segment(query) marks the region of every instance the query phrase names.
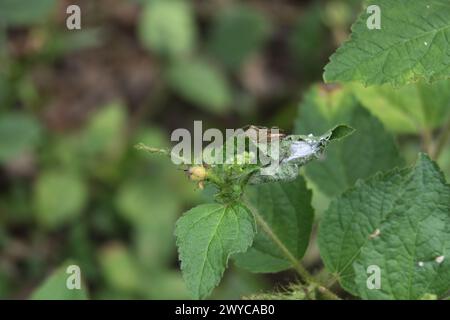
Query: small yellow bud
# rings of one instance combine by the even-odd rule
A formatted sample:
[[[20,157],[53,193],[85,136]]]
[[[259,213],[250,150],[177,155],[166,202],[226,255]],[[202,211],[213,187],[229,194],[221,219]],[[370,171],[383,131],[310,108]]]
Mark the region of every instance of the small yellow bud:
[[[206,179],[207,173],[206,169],[202,166],[195,166],[190,168],[189,168],[188,172],[189,174],[189,178],[194,181],[202,181]]]

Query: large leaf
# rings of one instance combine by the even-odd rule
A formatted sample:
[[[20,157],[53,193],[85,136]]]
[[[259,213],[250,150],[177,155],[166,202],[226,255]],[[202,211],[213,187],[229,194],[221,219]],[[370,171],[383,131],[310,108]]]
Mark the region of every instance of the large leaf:
[[[397,86],[421,80],[432,81],[450,77],[450,2],[443,0],[395,0],[379,0],[372,4],[379,6],[381,13],[381,29],[369,29],[366,22],[372,14],[364,11],[352,28],[352,34],[350,40],[344,43],[330,59],[330,63],[325,68],[324,79],[328,82],[338,82],[357,81],[365,85],[377,85],[387,83]]]
[[[231,255],[240,252],[245,252],[252,243],[256,230],[254,218],[248,209],[239,204],[233,205],[205,204],[196,207],[188,211],[178,220],[175,231],[182,272],[188,288],[195,298],[204,298],[210,294],[213,289],[219,282],[227,265],[228,259]]]
[[[450,80],[445,80],[434,83],[433,85],[420,83],[408,85],[401,88],[395,89],[388,85],[380,86],[374,86],[365,88],[361,85],[352,85],[353,92],[364,107],[368,109],[382,121],[386,126],[390,130],[401,133],[416,133],[425,130],[431,130],[441,125],[450,115]]]
[[[139,35],[143,45],[155,52],[172,57],[183,55],[189,53],[195,45],[196,33],[195,23],[189,1],[175,0],[155,0],[147,2],[145,6],[139,22]]]
[[[169,82],[173,89],[180,95],[190,102],[199,106],[210,112],[218,113],[222,113],[227,110],[231,103],[231,89],[227,80],[219,70],[204,62],[198,61],[186,61],[177,63],[170,67],[168,74]]]
[[[441,295],[450,289],[450,261],[447,256],[450,248],[450,188],[436,164],[425,155],[421,154],[418,161],[414,167],[401,170],[396,169],[385,174],[378,174],[366,181],[361,181],[354,187],[332,202],[325,214],[319,230],[319,244],[321,255],[327,268],[338,277],[343,287],[353,294],[370,299],[417,299],[427,293]],[[381,286],[380,290],[368,289],[366,269],[373,264],[381,269]]]
[[[385,130],[381,123],[363,108],[358,105],[350,93],[344,89],[336,89],[329,91],[322,87],[314,87],[307,95],[300,108],[300,113],[296,123],[295,132],[316,134],[339,123],[346,123],[356,129],[352,135],[341,142],[329,146],[324,155],[324,160],[309,163],[305,168],[306,175],[325,193],[330,196],[338,195],[352,185],[359,178],[368,177],[378,171],[390,169],[402,164],[392,136]]]
[[[80,280],[81,284],[80,289],[74,288],[68,288],[67,283],[70,277],[74,275],[72,271],[67,268],[70,264],[66,263],[61,267],[52,273],[31,295],[31,299],[36,300],[84,300],[88,298],[87,289],[85,284],[81,280],[83,271],[80,267]]]
[[[299,176],[295,181],[284,183],[277,182],[264,184],[253,187],[249,190],[249,198],[255,207],[275,234],[296,258],[300,260],[303,256],[308,245],[313,221],[313,209],[311,205],[311,191],[307,189],[305,181],[303,177]],[[259,229],[254,241],[253,245],[246,253],[234,255],[234,260],[238,266],[254,272],[276,272],[287,269],[292,267],[291,263],[285,257],[280,250],[267,235],[263,230]]]

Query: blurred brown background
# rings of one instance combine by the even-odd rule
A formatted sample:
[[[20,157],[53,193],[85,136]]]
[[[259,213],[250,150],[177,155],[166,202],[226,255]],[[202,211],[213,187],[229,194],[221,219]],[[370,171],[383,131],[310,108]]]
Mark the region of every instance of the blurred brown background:
[[[1,0],[0,5],[0,298],[27,298],[57,268],[70,260],[79,265],[91,299],[109,298],[172,299],[189,298],[179,270],[173,234],[174,222],[181,213],[208,197],[195,188],[181,171],[175,169],[167,160],[138,152],[133,147],[138,141],[157,147],[168,147],[171,130],[182,127],[191,129],[194,120],[202,120],[204,127],[235,128],[249,124],[276,125],[289,133],[303,92],[312,84],[321,80],[323,67],[338,44],[346,38],[349,27],[361,7],[360,1],[301,1],[157,0],[41,1]],[[250,274],[231,266],[213,298],[237,298],[281,285],[296,278],[288,272],[275,276]],[[66,7],[75,3],[81,7],[81,30],[67,30],[66,25]],[[316,253],[313,245],[306,262],[313,268],[316,261]]]

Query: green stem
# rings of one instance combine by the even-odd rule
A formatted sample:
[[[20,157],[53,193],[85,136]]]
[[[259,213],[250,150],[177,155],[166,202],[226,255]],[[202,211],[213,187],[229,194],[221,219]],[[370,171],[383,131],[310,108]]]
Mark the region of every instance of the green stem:
[[[210,169],[209,171],[208,169],[207,180],[208,180],[213,183],[217,185],[217,186],[221,186],[224,183],[220,177],[218,176]]]
[[[151,153],[163,155],[167,156],[169,155],[169,151],[165,149],[156,148],[147,146],[146,145],[142,143],[138,143],[135,147],[138,150],[142,150]]]
[[[148,146],[143,143],[139,143],[134,147],[138,150],[142,150],[150,153],[155,154],[166,156],[172,158],[172,157],[177,159],[178,160],[183,164],[187,164],[188,162],[183,158],[171,153],[170,150],[151,147]]]
[[[295,270],[299,275],[304,282],[316,286],[318,290],[322,293],[325,298],[331,300],[341,300],[338,296],[323,285],[312,275],[301,264],[289,250],[273,231],[267,223],[259,213],[257,209],[252,205],[248,199],[244,195],[244,204],[248,207],[255,217],[257,223],[264,231],[269,237],[279,248],[283,254],[290,262]]]

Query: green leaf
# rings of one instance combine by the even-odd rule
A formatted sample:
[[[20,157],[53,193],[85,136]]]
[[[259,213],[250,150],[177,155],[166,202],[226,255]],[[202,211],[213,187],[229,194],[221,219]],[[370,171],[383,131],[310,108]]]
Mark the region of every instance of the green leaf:
[[[383,174],[378,174],[368,180],[358,182],[354,187],[332,202],[321,223],[318,238],[321,255],[328,270],[338,276],[342,286],[351,293],[366,299],[417,299],[426,294],[442,295],[450,289],[450,260],[447,256],[450,248],[450,188],[436,164],[425,155],[421,154],[415,166],[401,170],[396,169]],[[367,286],[368,273],[366,271],[370,265],[377,265],[381,271],[381,289],[371,291]]]
[[[67,141],[62,141],[61,154],[65,156],[68,163],[72,163],[75,166],[82,166],[82,170],[88,170],[94,177],[104,180],[112,180],[117,179],[120,174],[117,169],[122,156],[126,150],[126,123],[127,119],[126,110],[126,106],[119,102],[113,102],[104,106],[91,116],[84,130],[70,137],[72,142]],[[76,152],[76,158],[71,153]]]
[[[330,134],[329,141],[340,140],[354,133],[355,129],[346,125],[337,125],[337,126],[330,130]]]
[[[264,184],[252,187],[249,191],[249,198],[262,217],[285,246],[299,261],[302,258],[308,245],[313,221],[313,209],[311,205],[311,191],[307,189],[305,181],[303,177],[299,176],[295,181],[284,183],[277,182]],[[233,258],[238,266],[254,272],[278,272],[292,267],[291,263],[287,260],[280,250],[267,235],[263,230],[259,229],[252,246],[247,252],[233,256]]]
[[[45,226],[51,228],[59,226],[76,218],[81,212],[86,203],[88,197],[86,184],[81,177],[67,172],[57,171],[44,171],[38,178],[34,187],[34,207],[37,220]]]
[[[439,81],[431,85],[420,83],[405,86],[401,88],[395,89],[388,85],[380,86],[376,86],[365,88],[361,85],[352,85],[352,90],[361,104],[369,110],[381,120],[389,130],[400,133],[416,133],[426,130],[431,130],[436,128],[443,124],[450,115],[450,80]]]
[[[139,36],[144,46],[157,53],[171,57],[177,57],[191,52],[195,45],[196,37],[196,29],[192,11],[189,1],[169,0],[154,0],[148,2],[145,6],[139,21]]]
[[[450,77],[450,2],[441,0],[395,0],[378,0],[375,4],[381,9],[381,29],[369,29],[366,22],[372,14],[365,10],[353,26],[350,40],[344,43],[330,59],[330,63],[325,68],[324,78],[326,82],[340,82],[357,81],[365,85],[378,85],[388,83],[397,86],[422,80],[429,82]]]
[[[0,3],[0,21],[9,25],[27,25],[45,21],[48,16],[55,7],[56,1],[54,0],[41,0],[37,1],[19,0],[2,0]]]
[[[67,286],[67,281],[70,280],[69,277],[76,275],[67,268],[72,263],[66,263],[45,280],[45,282],[38,287],[32,294],[30,298],[34,300],[84,300],[88,299],[88,295],[86,285],[81,281],[81,289],[69,289]],[[82,269],[80,269],[80,275],[82,278]]]
[[[270,26],[265,16],[259,13],[252,8],[244,5],[238,5],[230,8],[220,13],[218,17],[214,21],[209,41],[209,47],[211,52],[216,56],[227,66],[234,68],[239,67],[249,55],[259,50],[269,35]]]
[[[190,102],[208,111],[215,113],[224,113],[231,104],[231,89],[225,77],[219,70],[204,62],[198,61],[184,61],[175,64],[169,68],[168,76],[169,82],[173,89],[181,96]]]
[[[134,292],[139,289],[140,283],[140,271],[136,262],[126,247],[118,243],[113,243],[101,249],[99,253],[99,260],[103,275],[110,286],[115,289],[123,292]]]
[[[390,169],[402,163],[392,136],[387,132],[379,121],[363,108],[358,105],[352,95],[345,89],[336,89],[328,91],[318,85],[309,92],[299,109],[299,116],[296,122],[295,131],[299,132],[316,134],[322,132],[328,128],[340,123],[346,123],[357,130],[350,136],[341,142],[329,146],[324,155],[324,160],[311,162],[305,168],[306,175],[328,196],[333,196],[341,193],[353,184],[359,178],[366,178],[379,171]]]
[[[192,295],[196,298],[204,298],[208,296],[215,286],[219,283],[231,255],[240,252],[245,252],[252,243],[256,230],[254,218],[247,208],[239,204],[226,205],[212,204],[204,204],[193,208],[187,212],[178,220],[175,233],[177,238],[177,243],[183,276]]]
[[[124,133],[126,129],[126,123],[127,119],[126,112],[126,107],[122,103],[112,102],[103,107],[91,116],[85,130],[81,133],[82,137],[80,139],[82,144],[81,147],[85,156],[94,156],[100,154],[112,155],[120,152],[124,144]]]
[[[18,156],[23,152],[28,150],[32,151],[39,141],[41,136],[42,131],[40,126],[36,119],[32,116],[20,113],[8,113],[0,116],[0,162],[3,162],[11,160]]]

